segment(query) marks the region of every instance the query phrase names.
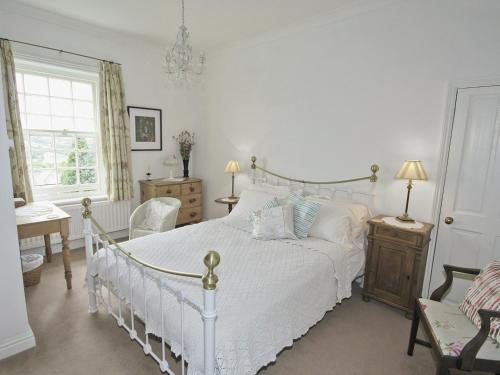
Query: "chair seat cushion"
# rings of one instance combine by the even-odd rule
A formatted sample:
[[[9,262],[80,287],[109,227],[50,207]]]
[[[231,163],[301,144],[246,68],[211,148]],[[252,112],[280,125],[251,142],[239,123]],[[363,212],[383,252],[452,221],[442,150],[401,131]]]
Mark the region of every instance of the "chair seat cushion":
[[[140,226],[145,229],[157,232],[161,231],[161,226],[164,220],[172,211],[176,210],[176,208],[169,205],[156,200],[152,200],[147,203],[145,214],[145,220]]]
[[[418,302],[424,318],[427,322],[435,342],[439,343],[439,348],[442,355],[455,357],[459,356],[464,346],[478,333],[478,329],[460,310],[458,305],[451,305],[427,299],[419,299]],[[487,360],[500,360],[500,344],[489,337],[488,337],[478,353],[477,358]]]

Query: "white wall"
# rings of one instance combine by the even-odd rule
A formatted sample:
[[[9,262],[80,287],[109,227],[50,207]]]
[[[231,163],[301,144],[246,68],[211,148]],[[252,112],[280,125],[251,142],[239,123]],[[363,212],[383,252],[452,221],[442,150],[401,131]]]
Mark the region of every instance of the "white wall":
[[[230,177],[223,172],[226,160],[238,158],[248,170],[250,155],[265,159],[268,167],[286,175],[309,179],[332,179],[368,175],[370,164],[376,162],[381,166],[380,179],[376,186],[378,211],[396,215],[404,210],[405,182],[393,180],[394,174],[405,159],[421,159],[430,177],[429,182],[417,182],[412,192],[410,214],[421,220],[431,220],[443,125],[447,109],[448,84],[454,80],[487,77],[500,77],[500,3],[495,0],[416,0],[412,1],[395,1],[386,6],[369,9],[361,8],[299,27],[265,35],[210,54],[206,98],[207,120],[202,127],[196,162],[198,174],[206,181],[206,217],[225,215],[226,207],[214,204],[213,199],[230,193]],[[248,177],[240,176],[236,180],[238,192],[248,183]]]
[[[20,257],[15,219],[12,184],[8,152],[9,142],[7,138],[2,85],[0,76],[0,125],[0,182],[0,213],[0,237],[2,241],[0,252],[0,299],[1,303],[0,314],[0,359],[4,358],[35,346],[35,340],[28,322],[22,277]]]
[[[139,179],[144,179],[149,165],[154,177],[166,177],[169,173],[162,163],[168,153],[178,152],[178,147],[171,138],[182,130],[196,131],[200,121],[200,98],[196,90],[175,90],[169,84],[162,69],[162,55],[166,46],[156,45],[146,40],[85,24],[81,22],[18,4],[7,2],[0,4],[0,36],[7,38],[39,44],[101,58],[121,63],[128,105],[157,108],[162,109],[163,121],[163,151],[132,151],[133,178],[135,183],[135,196],[131,207],[135,207],[139,201]],[[65,62],[88,65],[90,69],[97,69],[95,61],[58,53],[12,43],[14,53],[18,56],[27,55]],[[192,175],[195,175],[194,161],[191,165]],[[177,173],[182,174],[180,165]]]

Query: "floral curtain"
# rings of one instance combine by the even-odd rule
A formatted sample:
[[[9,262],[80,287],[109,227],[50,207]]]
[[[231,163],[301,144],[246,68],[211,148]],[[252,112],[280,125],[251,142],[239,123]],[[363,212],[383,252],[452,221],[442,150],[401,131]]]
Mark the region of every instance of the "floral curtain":
[[[7,134],[13,145],[9,150],[12,177],[13,189],[15,197],[21,197],[29,202],[33,201],[33,197],[30,182],[21,123],[15,77],[15,69],[14,60],[9,40],[0,40],[0,60],[5,106]]]
[[[133,196],[133,189],[131,171],[130,138],[129,123],[127,111],[121,69],[120,65],[108,62],[100,62],[99,67],[100,89],[100,110],[101,132],[102,150],[104,165],[107,175],[107,191],[109,199],[113,201],[130,200]]]

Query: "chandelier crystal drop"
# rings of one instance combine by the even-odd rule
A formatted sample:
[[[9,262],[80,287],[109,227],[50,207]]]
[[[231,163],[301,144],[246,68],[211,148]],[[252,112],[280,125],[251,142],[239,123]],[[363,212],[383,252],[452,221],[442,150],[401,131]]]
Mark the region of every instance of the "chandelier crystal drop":
[[[181,0],[182,4],[182,23],[177,34],[176,42],[172,47],[167,49],[165,60],[165,70],[168,75],[177,82],[190,81],[196,76],[202,75],[206,58],[204,53],[200,53],[197,61],[193,61],[193,51],[192,47],[189,43],[189,33],[187,28],[185,25],[185,15],[184,0]]]

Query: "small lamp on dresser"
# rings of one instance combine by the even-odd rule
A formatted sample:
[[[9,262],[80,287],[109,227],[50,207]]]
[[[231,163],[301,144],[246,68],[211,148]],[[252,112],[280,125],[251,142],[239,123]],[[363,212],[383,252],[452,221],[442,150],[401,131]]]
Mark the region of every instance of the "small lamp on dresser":
[[[173,168],[174,168],[179,165],[179,161],[178,160],[174,154],[171,154],[167,156],[163,163],[163,165],[169,168],[169,180],[175,180],[174,176],[173,175]]]
[[[407,190],[407,196],[405,210],[404,214],[396,217],[397,220],[401,222],[413,223],[416,221],[408,215],[408,210],[410,195],[411,190],[413,186],[412,183],[413,180],[429,180],[420,160],[406,160],[403,164],[399,171],[395,174],[395,179],[408,179]]]
[[[240,167],[238,161],[234,160],[230,160],[227,164],[225,168],[225,172],[227,173],[231,173],[232,175],[232,185],[231,196],[228,198],[235,198],[234,189],[234,183],[235,173],[241,172],[240,171]]]

